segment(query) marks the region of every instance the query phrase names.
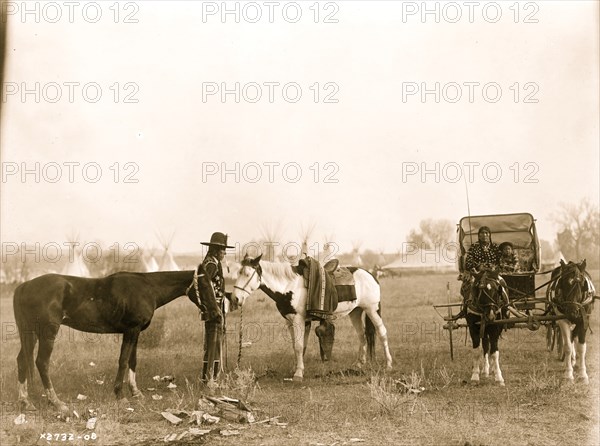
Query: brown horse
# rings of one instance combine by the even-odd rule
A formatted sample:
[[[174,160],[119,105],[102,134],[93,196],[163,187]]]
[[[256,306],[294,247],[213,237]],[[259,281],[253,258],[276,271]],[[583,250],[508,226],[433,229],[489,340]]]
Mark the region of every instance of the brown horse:
[[[551,282],[547,290],[547,297],[551,303],[553,313],[557,315],[564,315],[565,319],[556,321],[561,331],[565,356],[565,367],[564,378],[569,381],[574,381],[574,365],[576,368],[577,378],[586,384],[590,383],[586,368],[586,333],[589,327],[589,320],[592,309],[595,291],[593,284],[589,275],[586,271],[586,259],[579,263],[570,262],[565,264],[561,259],[560,266],[553,270],[551,276]]]
[[[23,410],[35,410],[35,406],[28,400],[27,379],[33,380],[33,350],[39,339],[39,348],[35,363],[38,369],[48,400],[63,413],[67,411],[67,407],[57,396],[49,376],[49,363],[55,340],[61,324],[81,331],[95,333],[123,333],[123,337],[114,389],[117,399],[123,399],[123,383],[127,382],[134,397],[143,396],[135,381],[137,343],[139,334],[149,326],[156,309],[185,294],[196,306],[207,313],[207,319],[218,319],[223,317],[217,304],[211,282],[200,265],[197,270],[170,272],[145,273],[119,272],[103,278],[85,278],[54,274],[44,275],[19,285],[14,292],[14,312],[21,343],[21,349],[17,358],[19,388],[19,401]],[[130,371],[125,375],[127,367]]]

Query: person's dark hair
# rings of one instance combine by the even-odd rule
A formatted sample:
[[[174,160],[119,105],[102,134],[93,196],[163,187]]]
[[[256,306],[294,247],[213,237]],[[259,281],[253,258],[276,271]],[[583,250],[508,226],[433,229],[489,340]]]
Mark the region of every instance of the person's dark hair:
[[[514,245],[510,242],[507,241],[502,243],[499,246],[499,250],[502,251],[507,246],[509,246],[514,249]]]
[[[223,249],[225,249],[224,247],[212,246],[210,246],[208,250],[207,254],[213,255],[213,256],[217,254]]]
[[[478,233],[479,234],[484,231],[487,231],[491,236],[491,231],[489,227],[487,226],[483,226],[479,228]]]

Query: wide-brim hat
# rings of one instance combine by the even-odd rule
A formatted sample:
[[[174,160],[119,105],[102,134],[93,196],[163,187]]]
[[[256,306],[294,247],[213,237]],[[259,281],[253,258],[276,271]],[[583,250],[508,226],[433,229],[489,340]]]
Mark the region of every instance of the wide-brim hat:
[[[227,234],[225,234],[220,232],[216,232],[211,235],[211,237],[210,242],[201,242],[201,244],[207,246],[211,247],[230,248],[234,248],[234,246],[231,246],[227,245],[227,238],[228,238]]]

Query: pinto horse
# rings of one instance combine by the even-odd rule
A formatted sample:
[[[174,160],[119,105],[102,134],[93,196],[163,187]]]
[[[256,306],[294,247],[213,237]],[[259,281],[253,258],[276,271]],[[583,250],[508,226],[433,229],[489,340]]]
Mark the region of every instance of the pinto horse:
[[[566,319],[560,319],[556,322],[560,328],[564,345],[565,359],[565,367],[564,378],[569,381],[574,381],[573,371],[575,367],[579,380],[589,384],[585,361],[586,351],[586,333],[589,326],[589,320],[595,291],[589,274],[585,271],[586,265],[586,259],[579,264],[572,262],[566,264],[561,259],[560,266],[553,270],[551,274],[551,282],[547,290],[547,296],[556,315],[564,315]]]
[[[291,337],[296,361],[296,366],[293,380],[302,381],[304,373],[304,361],[303,356],[310,327],[310,320],[307,321],[306,303],[308,294],[303,282],[303,278],[290,264],[261,261],[261,256],[252,259],[246,255],[242,263],[234,289],[233,298],[242,306],[247,297],[260,288],[276,302],[278,310],[286,320]],[[386,358],[386,365],[389,370],[392,366],[392,357],[389,350],[387,332],[380,314],[380,289],[378,284],[371,274],[361,269],[357,269],[353,273],[356,285],[357,300],[346,302],[339,302],[333,316],[338,317],[349,315],[359,339],[358,363],[361,367],[366,361],[367,340],[365,336],[365,327],[371,324],[382,342]],[[366,315],[366,320],[364,325],[362,318],[363,311]]]
[[[472,341],[474,355],[471,379],[471,383],[476,384],[480,382],[480,364],[482,356],[479,350],[481,344],[483,352],[483,376],[489,376],[490,368],[490,356],[491,358],[491,369],[495,376],[495,382],[504,387],[504,380],[500,369],[499,358],[498,341],[503,328],[501,324],[491,324],[498,316],[503,314],[508,303],[507,287],[503,280],[496,271],[484,271],[475,275],[475,286],[467,306],[466,320]]]
[[[222,318],[211,283],[201,264],[197,270],[147,273],[119,272],[103,278],[85,278],[55,274],[47,274],[23,283],[16,288],[14,295],[14,312],[20,338],[21,348],[17,358],[19,401],[23,410],[35,410],[35,406],[29,400],[27,385],[33,378],[33,352],[38,339],[39,345],[36,364],[49,402],[63,413],[69,409],[57,396],[49,375],[50,358],[54,345],[54,341],[61,325],[65,325],[81,331],[95,333],[123,333],[123,337],[114,389],[117,399],[123,399],[123,385],[126,381],[134,397],[143,396],[135,381],[137,343],[139,334],[149,326],[155,310],[181,296],[186,295],[200,309],[207,312],[207,319]]]

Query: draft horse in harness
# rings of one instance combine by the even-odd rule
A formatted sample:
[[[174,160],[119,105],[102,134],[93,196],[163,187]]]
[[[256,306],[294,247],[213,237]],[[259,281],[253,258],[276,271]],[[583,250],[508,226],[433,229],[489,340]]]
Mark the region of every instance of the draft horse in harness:
[[[490,370],[494,373],[496,383],[504,387],[504,380],[500,369],[498,343],[503,328],[502,324],[492,324],[497,319],[506,315],[505,310],[508,304],[507,286],[497,271],[485,270],[475,275],[475,284],[467,304],[466,319],[472,341],[473,351],[473,361],[471,383],[476,384],[480,382],[480,365],[483,358],[483,377],[489,376]],[[481,344],[483,352],[482,358],[479,348]]]
[[[20,338],[21,348],[17,358],[19,401],[23,410],[35,410],[35,406],[29,400],[27,385],[33,378],[33,354],[36,343],[39,342],[36,364],[49,402],[64,413],[68,410],[67,405],[58,398],[49,375],[50,358],[60,326],[65,325],[81,331],[95,333],[123,333],[123,337],[114,389],[117,399],[123,399],[123,383],[127,382],[134,397],[143,396],[135,381],[137,343],[140,332],[149,326],[155,310],[181,296],[185,295],[212,320],[222,318],[221,311],[217,305],[212,284],[200,264],[197,270],[147,273],[119,272],[103,278],[85,278],[54,274],[44,275],[26,282],[17,287],[14,294],[14,312]]]
[[[236,283],[234,287],[233,298],[236,303],[243,305],[248,297],[259,288],[275,301],[279,311],[286,320],[291,337],[296,360],[294,380],[302,381],[304,373],[304,361],[303,357],[310,327],[310,322],[307,318],[306,304],[308,294],[302,277],[292,264],[261,261],[261,256],[250,258],[247,254],[242,262]],[[372,353],[374,346],[374,331],[376,331],[383,345],[388,370],[392,368],[392,359],[389,349],[387,332],[380,314],[380,287],[371,274],[361,269],[356,269],[353,274],[355,280],[357,300],[339,303],[333,315],[337,318],[348,314],[359,338],[358,364],[363,365],[366,361],[367,342]],[[363,312],[367,315],[363,325],[362,317]],[[368,336],[369,331],[373,332],[373,336]],[[365,327],[367,332],[367,337],[365,337]]]
[[[586,270],[586,259],[578,264],[570,261],[567,265],[561,259],[560,266],[552,271],[550,284],[547,290],[547,296],[553,312],[557,315],[564,315],[565,319],[559,319],[557,323],[561,331],[565,355],[565,367],[564,378],[570,381],[574,381],[574,365],[578,379],[587,384],[589,383],[585,362],[586,350],[586,333],[589,326],[589,319],[593,304],[595,291],[591,280]]]

